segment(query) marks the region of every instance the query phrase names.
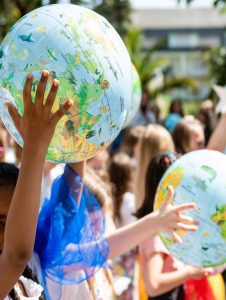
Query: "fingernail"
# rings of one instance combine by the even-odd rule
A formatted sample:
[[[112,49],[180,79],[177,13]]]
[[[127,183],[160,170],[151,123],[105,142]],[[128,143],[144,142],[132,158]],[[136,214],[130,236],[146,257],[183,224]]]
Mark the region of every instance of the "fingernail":
[[[43,78],[44,77],[48,77],[48,73],[49,74],[47,70],[43,70],[42,73]]]
[[[67,100],[66,104],[67,106],[71,106],[73,104],[72,100],[68,99],[70,100]]]
[[[59,85],[59,81],[55,79],[54,78],[53,85],[55,87],[57,87]]]
[[[30,73],[28,73],[27,77],[28,79],[32,79],[33,75]]]

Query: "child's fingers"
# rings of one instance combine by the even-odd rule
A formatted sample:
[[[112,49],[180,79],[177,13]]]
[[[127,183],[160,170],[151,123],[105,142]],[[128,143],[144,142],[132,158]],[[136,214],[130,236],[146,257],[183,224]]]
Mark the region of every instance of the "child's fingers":
[[[179,215],[180,222],[187,224],[196,225],[200,224],[199,223],[199,222],[188,216],[187,216],[180,214]]]
[[[172,234],[174,239],[176,243],[182,243],[182,240],[178,234],[174,231]]]
[[[70,108],[71,107],[73,103],[72,100],[67,100],[59,110],[55,112],[52,116],[52,118],[56,124],[60,119],[61,119]]]
[[[170,187],[169,185],[168,189],[168,193],[166,201],[163,203],[162,207],[165,207],[171,203],[173,199],[174,194],[174,190],[171,185]]]
[[[195,225],[184,224],[180,222],[177,222],[176,227],[176,229],[187,231],[197,231],[198,229],[199,228]]]
[[[28,74],[26,80],[23,90],[23,96],[24,106],[24,110],[27,111],[29,110],[32,103],[31,90],[32,90],[33,76],[32,74]]]
[[[214,268],[208,267],[210,268],[204,268],[204,276],[208,276],[214,274],[214,270],[215,272]]]
[[[59,85],[59,81],[58,80],[54,80],[52,86],[45,103],[45,107],[51,112],[52,107],[56,97]]]
[[[14,106],[12,104],[8,103],[7,102],[6,106],[11,117],[14,123],[16,128],[18,129],[16,130],[19,130],[19,126],[21,117]]]
[[[49,73],[47,70],[43,70],[42,73],[40,80],[38,84],[37,90],[36,92],[35,105],[38,107],[42,107],[43,105],[43,101],[46,87]]]
[[[190,209],[194,209],[196,206],[197,205],[193,202],[189,202],[191,203],[187,203],[175,206],[174,209],[177,213],[179,213],[186,210]]]

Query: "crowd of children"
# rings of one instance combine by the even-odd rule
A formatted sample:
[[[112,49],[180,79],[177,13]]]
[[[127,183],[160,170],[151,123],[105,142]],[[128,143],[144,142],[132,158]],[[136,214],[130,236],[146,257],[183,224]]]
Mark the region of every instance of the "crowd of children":
[[[180,240],[176,232],[177,228],[189,231],[197,230],[197,222],[184,215],[183,211],[194,208],[194,202],[174,207],[170,204],[174,191],[169,187],[167,200],[158,211],[153,212],[153,204],[158,184],[167,168],[179,157],[175,152],[182,155],[190,151],[206,148],[223,152],[226,144],[226,116],[223,114],[216,120],[211,104],[202,106],[198,119],[184,115],[181,104],[178,100],[171,105],[169,117],[160,122],[159,109],[147,108],[147,94],[143,99],[140,111],[128,128],[124,129],[124,138],[120,146],[113,151],[107,150],[86,162],[74,163],[63,165],[45,162],[45,155],[56,125],[62,116],[70,109],[71,101],[67,100],[60,110],[52,115],[51,110],[60,83],[55,79],[49,94],[45,100],[45,90],[49,72],[44,70],[37,88],[35,103],[31,101],[31,89],[33,77],[29,74],[25,83],[23,97],[25,111],[21,118],[12,105],[8,105],[9,112],[24,141],[23,150],[12,140],[2,123],[0,133],[0,299],[34,299],[122,300],[167,299],[177,300],[217,300],[206,277],[221,270],[196,268],[184,265],[171,256],[158,236],[161,231],[172,233],[176,240]]]

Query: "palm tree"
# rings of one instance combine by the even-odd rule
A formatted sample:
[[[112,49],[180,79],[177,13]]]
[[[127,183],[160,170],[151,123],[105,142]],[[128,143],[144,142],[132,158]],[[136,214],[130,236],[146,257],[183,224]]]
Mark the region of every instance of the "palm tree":
[[[94,10],[101,15],[105,17],[121,36],[124,37],[128,29],[128,25],[130,24],[130,17],[132,9],[131,4],[129,0],[102,0],[102,3],[94,7]]]
[[[192,88],[194,91],[197,87],[197,81],[194,79],[186,77],[173,77],[169,71],[170,69],[170,62],[164,58],[156,57],[156,51],[160,49],[164,45],[165,41],[161,40],[151,47],[147,49],[143,49],[143,36],[141,30],[132,28],[134,29],[129,30],[125,38],[125,43],[129,52],[132,62],[135,66],[140,76],[142,88],[148,91],[151,99],[155,98],[158,94],[167,92],[172,89],[180,87],[181,88]],[[151,83],[154,77],[155,78],[157,73],[162,73],[163,77],[162,84],[158,87],[151,88]]]

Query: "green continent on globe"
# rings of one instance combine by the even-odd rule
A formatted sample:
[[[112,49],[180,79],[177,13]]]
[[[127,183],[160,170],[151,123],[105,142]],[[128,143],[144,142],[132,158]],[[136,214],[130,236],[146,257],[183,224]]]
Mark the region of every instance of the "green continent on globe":
[[[131,61],[127,50],[122,40],[112,26],[101,16],[83,7],[69,4],[57,4],[55,5],[43,6],[21,18],[11,29],[0,46],[0,115],[4,123],[17,142],[22,146],[24,142],[16,129],[4,105],[9,102],[13,104],[22,116],[24,108],[23,101],[23,87],[27,73],[32,73],[34,77],[32,88],[32,98],[34,102],[35,94],[41,71],[47,69],[49,73],[47,92],[55,79],[59,79],[60,86],[53,107],[53,113],[61,107],[68,98],[74,102],[71,108],[57,125],[54,135],[47,152],[47,159],[56,162],[77,162],[90,158],[104,149],[114,140],[122,128],[131,105],[131,93],[132,89],[131,74]]]
[[[214,181],[217,177],[217,172],[212,168],[208,166],[204,165],[201,167],[202,170],[209,174],[210,177],[209,178],[210,183],[212,183],[212,181]]]
[[[158,187],[155,200],[155,209],[159,209],[166,199],[168,194],[168,187],[171,186],[172,186],[174,190],[177,188],[183,179],[184,177],[184,169],[180,167],[178,167],[175,169],[166,176],[163,180]]]
[[[205,192],[207,188],[207,186],[205,180],[203,180],[196,175],[193,175],[192,178],[194,181],[196,186]]]
[[[221,205],[223,206],[217,207],[216,212],[216,213],[211,216],[211,220],[217,224],[220,228],[221,229],[221,233],[222,237],[226,240],[226,205]]]

